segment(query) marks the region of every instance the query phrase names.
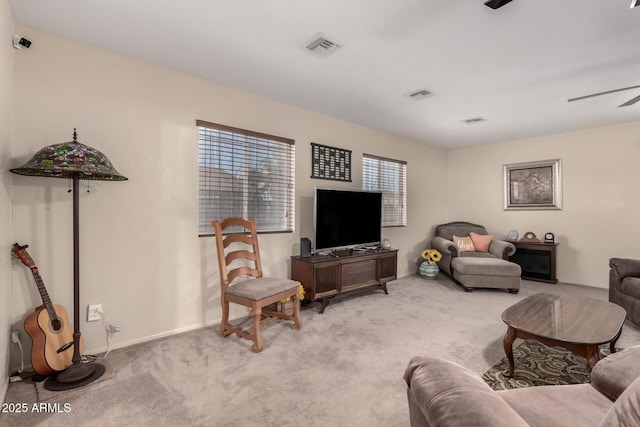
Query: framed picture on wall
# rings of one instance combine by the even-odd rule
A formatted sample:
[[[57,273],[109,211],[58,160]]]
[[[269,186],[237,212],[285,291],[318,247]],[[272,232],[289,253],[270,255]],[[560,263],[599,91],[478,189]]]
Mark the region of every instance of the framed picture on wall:
[[[311,178],[351,182],[351,157],[352,151],[323,145],[314,143],[311,143],[312,151],[312,173]]]
[[[562,186],[561,159],[548,160],[504,165],[504,210],[562,210]]]

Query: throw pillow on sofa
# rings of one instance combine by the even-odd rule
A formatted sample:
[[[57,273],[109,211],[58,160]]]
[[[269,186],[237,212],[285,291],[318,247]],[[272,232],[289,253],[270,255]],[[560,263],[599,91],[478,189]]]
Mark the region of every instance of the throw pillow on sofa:
[[[473,246],[477,252],[489,252],[489,247],[492,240],[494,236],[490,235],[481,235],[474,232],[470,232],[470,238],[472,242]]]
[[[459,253],[466,252],[474,252],[475,250],[474,245],[470,237],[469,236],[465,237],[461,237],[453,235],[453,239],[454,243],[455,244],[457,248]]]

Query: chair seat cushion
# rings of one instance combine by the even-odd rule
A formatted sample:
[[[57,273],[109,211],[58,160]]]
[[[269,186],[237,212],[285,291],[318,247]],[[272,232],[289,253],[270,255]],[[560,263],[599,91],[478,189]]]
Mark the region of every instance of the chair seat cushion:
[[[235,283],[228,287],[226,291],[226,294],[254,300],[261,300],[288,290],[298,290],[299,283],[293,280],[278,278],[263,278],[250,279]]]
[[[457,257],[452,260],[451,266],[454,270],[462,274],[467,275],[496,276],[521,276],[521,267],[517,264],[501,259],[485,257]]]
[[[631,296],[640,299],[640,278],[636,277],[625,277],[622,281],[620,285],[620,291],[623,293]]]
[[[475,252],[463,252],[459,254],[459,257],[468,257],[485,258],[489,258],[496,259],[496,256],[490,253],[474,251]]]

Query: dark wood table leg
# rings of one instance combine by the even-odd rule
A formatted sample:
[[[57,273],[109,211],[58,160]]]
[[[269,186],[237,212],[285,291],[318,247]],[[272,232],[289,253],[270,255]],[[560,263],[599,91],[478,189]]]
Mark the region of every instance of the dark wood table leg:
[[[505,377],[512,378],[514,371],[514,363],[513,350],[512,345],[516,338],[516,329],[509,325],[507,331],[503,339],[503,345],[505,353],[509,361],[509,368],[504,371],[503,374]]]
[[[380,283],[379,286],[381,286],[385,294],[388,295],[387,284],[385,283]]]
[[[622,331],[622,326],[614,338],[610,343],[610,351],[611,353],[615,353],[616,351],[615,345],[620,336]]]
[[[595,365],[599,360],[599,346],[597,345],[589,345],[587,346],[586,347],[586,352],[587,366],[590,373],[591,371]]]
[[[319,310],[319,314],[323,314],[325,309],[329,304],[330,302],[330,298],[323,298],[321,301],[321,306]]]

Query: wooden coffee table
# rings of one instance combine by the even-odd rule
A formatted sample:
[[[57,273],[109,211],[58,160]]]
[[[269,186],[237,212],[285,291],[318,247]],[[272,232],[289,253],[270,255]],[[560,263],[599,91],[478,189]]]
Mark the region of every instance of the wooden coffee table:
[[[508,308],[502,314],[502,319],[508,326],[503,342],[505,352],[509,361],[509,368],[502,374],[507,377],[512,377],[514,372],[514,362],[512,345],[516,338],[536,340],[548,346],[559,346],[567,349],[575,354],[586,358],[589,372],[599,360],[599,345],[609,343],[611,352],[615,352],[615,344],[620,335],[627,311],[617,305],[604,301],[586,297],[566,296],[540,293],[528,297]]]

